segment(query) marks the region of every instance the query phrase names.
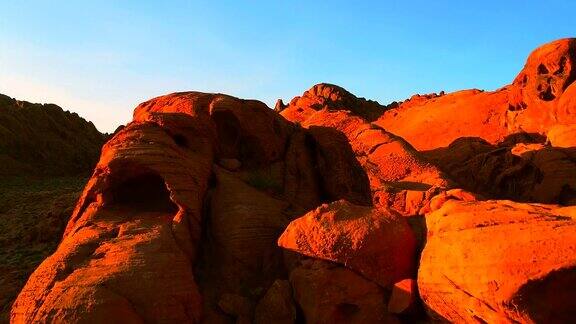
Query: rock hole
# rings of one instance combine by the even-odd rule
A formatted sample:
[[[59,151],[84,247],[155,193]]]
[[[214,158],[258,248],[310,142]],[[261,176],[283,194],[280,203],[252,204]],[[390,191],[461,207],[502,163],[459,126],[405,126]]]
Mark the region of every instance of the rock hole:
[[[188,141],[186,137],[184,135],[180,134],[176,134],[172,136],[172,138],[176,144],[180,147],[188,147]]]
[[[508,110],[514,112],[514,111],[518,111],[525,110],[527,108],[527,104],[523,103],[525,102],[520,102],[519,104],[513,105],[509,104]]]
[[[177,211],[178,207],[174,204],[170,198],[170,194],[163,179],[158,175],[154,173],[145,173],[140,175],[133,177],[127,179],[117,185],[112,187],[110,194],[112,205],[119,206],[127,206],[134,210],[142,211],[165,212],[173,213]]]
[[[549,84],[544,92],[539,89],[540,95],[539,93],[539,98],[542,100],[547,101],[551,101],[555,99],[555,95],[553,93],[552,88]]]
[[[537,69],[538,74],[541,75],[548,74],[549,72],[545,65],[541,64],[540,64]]]

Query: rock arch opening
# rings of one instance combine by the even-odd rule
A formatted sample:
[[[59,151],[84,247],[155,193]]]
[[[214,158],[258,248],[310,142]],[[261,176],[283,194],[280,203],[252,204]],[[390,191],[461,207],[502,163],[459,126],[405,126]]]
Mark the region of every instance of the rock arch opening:
[[[178,210],[177,205],[171,200],[169,191],[162,177],[155,173],[151,172],[146,172],[122,180],[112,186],[108,195],[112,206],[126,206],[133,210],[157,212],[168,212],[172,213]]]

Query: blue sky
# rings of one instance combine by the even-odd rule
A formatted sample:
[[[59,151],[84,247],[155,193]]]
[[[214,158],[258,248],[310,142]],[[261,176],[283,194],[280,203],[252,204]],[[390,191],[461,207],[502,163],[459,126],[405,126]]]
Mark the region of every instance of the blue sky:
[[[343,86],[355,94],[385,103],[406,98],[413,94],[473,88],[494,89],[509,83],[522,67],[529,52],[537,46],[552,40],[576,35],[576,3],[572,1],[364,1],[161,1],[44,1],[0,0],[0,92],[19,99],[37,102],[53,102],[94,122],[101,131],[113,131],[118,125],[130,121],[133,107],[148,98],[176,91],[193,90],[228,93],[239,97],[259,99],[272,106],[278,97],[288,101],[318,82],[329,82]]]

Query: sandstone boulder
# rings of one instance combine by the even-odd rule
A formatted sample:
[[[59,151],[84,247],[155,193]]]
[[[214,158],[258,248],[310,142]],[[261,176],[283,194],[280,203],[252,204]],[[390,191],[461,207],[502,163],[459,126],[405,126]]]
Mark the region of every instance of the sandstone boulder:
[[[415,273],[416,250],[416,238],[407,221],[396,212],[354,205],[342,200],[330,204],[326,204],[291,222],[278,240],[279,246],[308,256],[340,263],[370,279],[384,287],[405,278],[411,277]]]
[[[576,204],[576,159],[576,148],[558,148],[540,143],[532,143],[525,138],[518,136],[516,140],[506,140],[496,145],[492,145],[481,139],[475,138],[460,138],[446,148],[438,149],[424,152],[425,157],[443,169],[465,189],[487,197],[512,199],[518,201],[527,201],[568,205]]]
[[[289,324],[296,323],[297,319],[297,312],[295,303],[293,299],[293,290],[288,280],[276,280],[270,287],[264,296],[258,303],[256,307],[254,322],[258,324],[276,323],[281,324]]]
[[[437,315],[451,322],[510,322],[533,323],[568,322],[576,316],[575,290],[576,284],[576,257],[574,253],[576,246],[576,210],[572,207],[560,208],[556,206],[515,203],[510,201],[463,202],[451,200],[425,218],[428,232],[426,245],[422,253],[418,275],[419,294],[432,315]]]
[[[159,125],[151,122],[137,122],[128,125],[105,145],[101,159],[68,224],[62,241],[56,252],[42,263],[30,278],[11,309],[11,322],[99,322],[112,318],[120,322],[169,321],[198,322],[201,318],[201,297],[195,282],[192,267],[201,230],[200,225],[201,195],[186,195],[187,192],[205,192],[211,168],[212,150],[201,141],[195,142],[194,149],[180,147]],[[182,116],[181,125],[191,123],[190,117]]]
[[[417,284],[416,280],[412,279],[405,279],[398,282],[393,285],[391,294],[390,299],[388,303],[388,311],[392,314],[406,314],[415,311],[418,298],[418,293]]]
[[[553,127],[548,131],[547,136],[548,140],[553,147],[566,148],[576,148],[576,124],[572,124],[568,125],[557,125]],[[574,107],[576,107],[576,103],[575,101]]]
[[[294,290],[294,297],[302,310],[305,322],[308,323],[400,323],[395,317],[386,312],[386,302],[388,295],[384,289],[376,284],[365,279],[348,269],[318,260],[310,260],[290,273],[290,282]]]
[[[576,79],[576,39],[569,38],[554,41],[540,46],[530,54],[524,67],[515,79],[511,87],[509,103],[511,108],[510,114],[516,123],[520,124],[525,131],[542,133],[553,124],[559,122],[567,122],[576,120],[564,102],[560,111],[558,105],[559,101],[566,102],[567,98],[562,100],[564,92]]]

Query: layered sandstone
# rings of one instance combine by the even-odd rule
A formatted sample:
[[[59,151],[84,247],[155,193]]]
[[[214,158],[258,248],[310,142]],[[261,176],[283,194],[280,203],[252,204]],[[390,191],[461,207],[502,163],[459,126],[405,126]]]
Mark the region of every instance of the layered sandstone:
[[[576,208],[515,203],[510,201],[460,202],[450,201],[425,218],[428,231],[426,247],[422,253],[418,275],[418,283],[420,294],[430,313],[453,322],[510,322],[531,323],[568,322],[576,316],[575,292],[576,282]]]
[[[479,137],[492,144],[502,140],[508,135],[519,132],[546,134],[549,129],[559,124],[571,124],[576,122],[574,103],[576,71],[573,67],[576,61],[576,39],[567,37],[541,46],[530,54],[524,67],[511,84],[494,91],[468,90],[447,94],[412,98],[402,103],[399,107],[387,110],[375,123],[406,140],[419,150],[428,150],[447,146],[460,137]]]
[[[573,134],[574,39],[563,39],[536,49],[513,84],[492,92],[470,90],[447,94],[416,96],[402,103],[386,106],[357,97],[337,85],[318,84],[286,105],[279,101],[274,112],[261,102],[217,94],[184,91],[152,99],[136,107],[133,121],[115,133],[102,150],[101,158],[75,209],[56,252],[35,271],[12,307],[12,322],[70,322],[115,320],[119,322],[294,323],[359,323],[413,321],[436,319],[460,322],[566,322],[574,318],[576,226],[574,208],[559,206],[576,204]]]

